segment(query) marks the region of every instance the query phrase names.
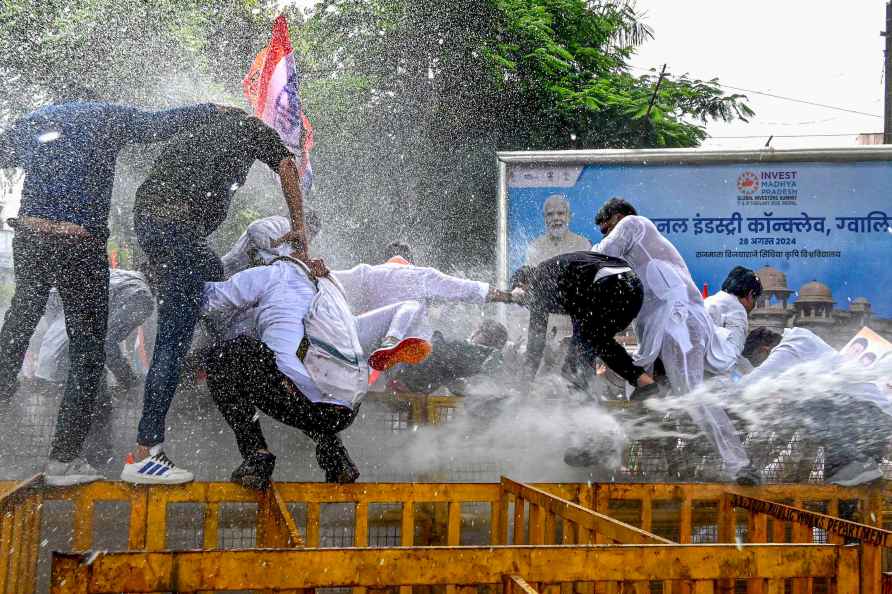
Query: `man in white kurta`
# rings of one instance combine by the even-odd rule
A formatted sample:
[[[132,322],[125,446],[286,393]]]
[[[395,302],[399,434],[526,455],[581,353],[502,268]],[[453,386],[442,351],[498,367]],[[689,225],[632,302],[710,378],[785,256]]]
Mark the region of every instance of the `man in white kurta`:
[[[484,304],[492,294],[488,283],[469,280],[445,274],[434,268],[415,266],[400,257],[395,257],[380,265],[360,264],[349,269],[332,271],[332,276],[338,280],[344,288],[349,303],[355,314],[362,314],[403,301],[412,300],[426,305],[439,302],[455,302],[475,304]],[[419,336],[426,339],[431,338],[432,332],[429,324],[421,330]]]
[[[644,288],[644,302],[635,323],[635,330],[639,346],[635,358],[636,364],[650,370],[658,357],[663,363],[672,391],[677,394],[687,393],[703,382],[706,357],[713,334],[713,326],[706,312],[702,298],[680,253],[657,229],[649,219],[639,216],[632,205],[620,198],[611,198],[598,212],[596,222],[605,237],[591,250],[626,260],[641,280]],[[734,477],[748,465],[748,460],[736,435],[732,440],[733,425],[724,410],[714,405],[696,406],[688,411],[693,420],[704,432],[722,456],[726,473]]]
[[[268,263],[276,257],[288,255],[293,248],[291,244],[281,239],[291,231],[291,224],[289,219],[283,216],[275,215],[255,220],[249,224],[245,231],[221,259],[224,267],[224,273],[226,278],[248,268]],[[311,211],[306,211],[305,216],[305,226],[307,242],[312,242],[319,231],[320,224],[317,216]]]
[[[765,328],[758,328],[748,335],[744,354],[756,369],[743,377],[738,386],[754,391],[752,395],[774,398],[786,396],[788,400],[781,404],[784,410],[782,415],[768,415],[764,422],[776,427],[783,434],[788,427],[804,427],[803,436],[818,445],[824,446],[824,481],[843,486],[856,486],[881,478],[882,472],[877,462],[882,457],[892,425],[892,399],[884,385],[886,377],[879,371],[875,380],[865,377],[845,380],[838,396],[834,394],[800,401],[795,394],[773,394],[779,377],[800,368],[806,377],[814,377],[816,369],[842,372],[848,363],[844,357],[814,333],[804,328],[786,328],[781,335]],[[802,386],[798,377],[794,375],[792,381]]]
[[[707,355],[706,368],[709,373],[718,375],[733,371],[750,372],[751,366],[741,356],[749,329],[748,314],[754,309],[756,301],[762,292],[761,282],[755,272],[742,266],[736,266],[722,284],[722,290],[706,299],[704,303],[706,310],[714,325],[713,335]]]

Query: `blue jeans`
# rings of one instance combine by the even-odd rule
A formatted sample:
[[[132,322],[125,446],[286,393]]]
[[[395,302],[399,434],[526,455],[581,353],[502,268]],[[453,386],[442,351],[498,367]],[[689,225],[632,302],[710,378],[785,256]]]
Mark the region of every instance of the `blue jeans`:
[[[134,217],[135,230],[140,246],[147,256],[156,276],[158,308],[158,325],[151,365],[146,378],[143,411],[138,430],[137,443],[149,447],[164,442],[166,416],[175,393],[199,315],[201,297],[204,283],[223,279],[223,267],[219,257],[207,245],[206,238],[196,235],[193,227],[136,213]]]

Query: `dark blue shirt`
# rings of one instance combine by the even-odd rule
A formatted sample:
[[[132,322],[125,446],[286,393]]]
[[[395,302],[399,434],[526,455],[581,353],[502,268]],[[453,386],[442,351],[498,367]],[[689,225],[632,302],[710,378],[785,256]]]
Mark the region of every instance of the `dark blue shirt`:
[[[212,105],[207,104],[155,112],[148,112],[133,108],[105,103],[73,102],[43,107],[17,121],[0,142],[0,167],[22,167],[26,172],[19,214],[79,224],[103,241],[108,235],[107,224],[110,206],[116,158],[120,150],[129,143],[145,143],[165,140],[186,129],[204,124],[217,109]]]

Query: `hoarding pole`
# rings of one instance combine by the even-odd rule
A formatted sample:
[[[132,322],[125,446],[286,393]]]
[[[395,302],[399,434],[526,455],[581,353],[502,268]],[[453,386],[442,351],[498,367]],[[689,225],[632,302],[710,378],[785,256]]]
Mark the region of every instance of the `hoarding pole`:
[[[886,7],[886,26],[883,35],[885,39],[884,64],[884,81],[885,85],[884,100],[884,125],[883,144],[892,144],[892,2],[887,2]]]

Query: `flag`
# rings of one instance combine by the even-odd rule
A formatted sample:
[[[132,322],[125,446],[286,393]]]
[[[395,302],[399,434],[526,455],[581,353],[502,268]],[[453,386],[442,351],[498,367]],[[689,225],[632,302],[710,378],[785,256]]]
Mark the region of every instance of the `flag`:
[[[303,112],[300,97],[300,76],[288,33],[287,21],[283,15],[275,19],[270,44],[258,53],[243,82],[244,92],[252,107],[256,116],[277,131],[283,142],[294,155],[298,165],[304,195],[307,196],[312,185],[313,173],[309,157],[309,153],[314,143],[312,126]]]

